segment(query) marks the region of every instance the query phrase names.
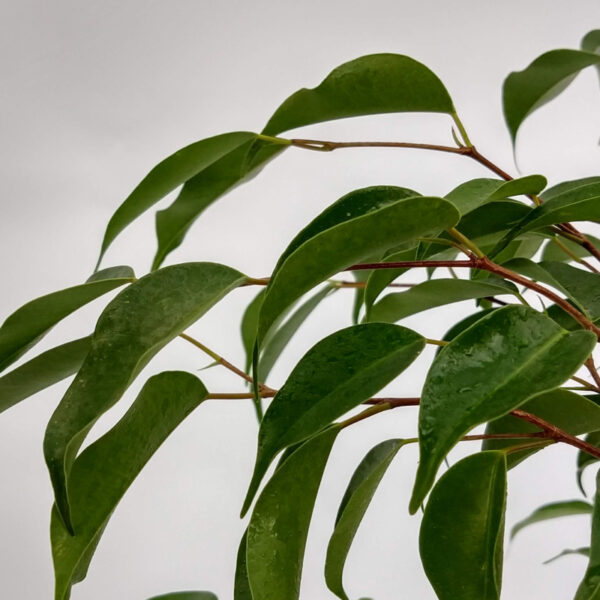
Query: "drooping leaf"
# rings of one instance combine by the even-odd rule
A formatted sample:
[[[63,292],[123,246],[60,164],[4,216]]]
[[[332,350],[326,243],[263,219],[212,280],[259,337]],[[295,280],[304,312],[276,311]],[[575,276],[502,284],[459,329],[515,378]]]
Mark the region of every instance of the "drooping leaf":
[[[248,305],[243,315],[241,323],[241,336],[246,358],[245,367],[245,371],[249,372],[252,364],[253,352],[256,339],[258,324],[258,319],[266,288],[262,288]]]
[[[588,398],[567,390],[557,389],[536,395],[520,406],[521,410],[537,416],[573,435],[579,435],[592,431],[600,429],[600,406]],[[510,433],[530,433],[540,430],[536,426],[509,414],[488,423],[485,434]],[[483,442],[483,449],[503,449],[520,444],[527,440],[488,439]],[[507,459],[509,468],[514,467],[537,450],[529,449],[508,454]]]
[[[340,427],[334,425],[307,441],[282,464],[267,483],[256,503],[248,528],[246,557],[248,577],[253,600],[298,600],[303,559],[310,522],[316,497],[328,457]]]
[[[437,76],[422,64],[406,56],[391,54],[374,54],[361,57],[343,64],[332,71],[316,88],[299,90],[283,102],[273,115],[263,130],[264,134],[273,135],[310,124],[337,119],[357,116],[398,112],[433,112],[453,114],[454,108],[450,96]]]
[[[544,505],[533,511],[530,515],[513,526],[510,534],[511,540],[518,532],[532,524],[566,516],[588,514],[592,513],[593,507],[590,503],[578,500],[567,500]]]
[[[582,476],[585,469],[592,464],[596,463],[599,459],[586,452],[579,450],[577,457],[577,480],[578,486],[584,495],[586,495],[583,487]],[[585,441],[593,446],[600,447],[600,431],[594,431],[585,436]]]
[[[574,600],[600,600],[600,471],[596,478],[596,492],[592,517],[591,540],[588,566],[583,579],[577,590]]]
[[[54,325],[76,310],[84,305],[116,288],[132,282],[134,278],[133,271],[128,267],[114,267],[96,273],[94,279],[83,284],[54,292],[36,299],[24,305],[9,316],[0,327],[0,371],[14,362],[41,339]]]
[[[168,254],[180,245],[190,227],[206,208],[219,198],[239,185],[248,181],[269,161],[282,152],[287,146],[262,140],[252,136],[201,170],[185,183],[176,200],[165,209],[156,213],[156,227],[158,246],[153,262],[152,269],[158,269]]]
[[[484,282],[459,279],[435,279],[418,284],[404,292],[389,294],[385,296],[370,309],[369,316],[369,321],[389,322],[396,322],[406,317],[432,308],[466,300],[494,296],[517,293],[517,288],[513,285],[499,279],[489,279]]]
[[[245,276],[227,266],[211,263],[188,263],[165,268],[143,277],[123,291],[109,304],[100,317],[93,335],[91,348],[81,368],[50,420],[44,442],[44,451],[54,489],[57,506],[61,516],[69,528],[69,515],[66,479],[75,456],[88,431],[99,417],[118,401],[127,388],[141,370],[160,349],[194,322],[230,291],[245,282]]]
[[[343,600],[349,600],[343,585],[343,572],[348,553],[358,528],[384,474],[398,451],[406,442],[401,439],[392,439],[380,443],[369,451],[358,466],[353,475],[340,505],[334,529],[328,546],[325,570],[325,577],[328,588],[339,598]]]
[[[470,327],[448,344],[436,357],[428,373],[422,393],[419,420],[420,461],[410,506],[411,514],[417,510],[431,487],[440,464],[447,453],[461,437],[474,427],[508,413],[533,395],[555,388],[575,372],[587,357],[596,343],[595,335],[588,331],[567,332],[546,316],[528,307],[512,305],[494,311]]]
[[[542,259],[545,261],[566,262],[573,260],[554,240],[559,238],[555,237],[548,241],[544,248],[542,255]],[[568,239],[560,239],[561,244],[567,247],[568,250],[574,255],[580,258],[585,258],[589,256],[588,250],[582,246]],[[600,239],[587,233],[586,236],[595,247],[600,249]]]
[[[355,290],[352,312],[352,324],[355,325],[359,323],[360,319],[361,311],[363,307],[365,298],[366,284],[370,274],[368,270],[359,270],[357,271],[353,271],[352,274],[356,282],[365,284],[365,287],[360,287]]]
[[[566,549],[554,556],[550,558],[542,563],[546,565],[551,563],[558,559],[568,555],[579,555],[589,557],[590,551],[590,547],[581,547],[574,549]]]
[[[91,338],[88,336],[53,348],[41,354],[22,365],[0,377],[0,413],[30,396],[77,372],[83,362],[90,347]]]
[[[404,242],[434,233],[454,225],[460,216],[452,204],[443,199],[422,197],[406,198],[403,188],[364,188],[348,195],[331,207],[295,238],[280,259],[267,289],[259,318],[258,335],[258,345],[262,343],[266,334],[287,307],[303,294],[332,275],[364,259],[385,251]],[[335,222],[326,229],[325,222]],[[348,207],[341,215],[339,208]],[[350,206],[356,206],[352,212]],[[332,220],[326,219],[326,213]],[[318,233],[315,224],[319,225]]]
[[[247,510],[262,478],[278,452],[309,437],[370,397],[401,373],[420,354],[426,341],[412,330],[388,324],[373,323],[354,326],[336,332],[320,341],[304,355],[274,398],[265,414],[260,426],[256,464],[242,512]]]
[[[55,600],[68,600],[71,585],[84,579],[92,555],[106,525],[117,504],[138,474],[157,449],[170,434],[207,396],[207,390],[197,378],[190,374],[182,372],[165,372],[150,378],[127,413],[111,430],[83,451],[73,464],[68,481],[73,536],[67,531],[55,506],[52,511],[51,526],[51,539],[56,581]]]
[[[462,216],[466,215],[485,203],[503,200],[512,196],[525,195],[537,195],[544,189],[547,184],[546,178],[540,175],[531,175],[508,181],[497,179],[481,178],[468,181],[460,185],[444,196],[458,208]]]
[[[148,600],[218,600],[217,596],[211,592],[205,591],[183,591],[181,592],[175,592],[153,597]]]
[[[501,587],[503,551],[504,516],[506,497],[506,464],[504,454],[500,452],[481,452],[467,457],[452,466],[440,479],[434,488],[425,509],[419,537],[421,558],[425,572],[436,593],[439,600],[499,600]]]
[[[246,552],[247,548],[247,529],[241,539],[236,559],[236,569],[234,583],[234,593],[233,600],[253,600],[248,577]]]
[[[247,142],[256,138],[256,134],[249,132],[233,132],[219,135],[196,142],[175,152],[152,169],[120,206],[112,216],[107,226],[103,240],[98,265],[109,246],[122,231],[126,227],[144,212],[172,191],[223,157],[232,152]]]
[[[536,59],[527,67],[523,71],[511,73],[505,80],[503,87],[503,103],[505,119],[514,144],[517,132],[525,118],[535,110],[556,97],[567,87],[578,73],[586,67],[600,64],[600,56],[594,53],[576,50],[561,49],[545,53]]]

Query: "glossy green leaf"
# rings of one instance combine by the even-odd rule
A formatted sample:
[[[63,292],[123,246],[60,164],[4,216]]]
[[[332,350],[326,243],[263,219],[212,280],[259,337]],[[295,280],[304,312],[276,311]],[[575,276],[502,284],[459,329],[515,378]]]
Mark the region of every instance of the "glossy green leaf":
[[[483,237],[503,231],[507,231],[520,222],[531,213],[533,209],[529,206],[511,199],[495,202],[487,203],[472,211],[462,218],[458,226],[459,229],[464,235],[473,240],[479,240]]]
[[[600,460],[586,452],[579,451],[577,457],[577,480],[578,486],[584,495],[586,495],[583,487],[582,476],[585,469],[589,466],[596,463]],[[585,441],[593,446],[600,447],[600,431],[594,431],[585,436]]]
[[[500,279],[495,280],[477,281],[458,279],[435,279],[418,284],[404,292],[389,294],[374,305],[369,313],[369,321],[394,322],[416,313],[440,306],[471,299],[517,293],[517,287]]]
[[[141,278],[118,295],[105,309],[99,319],[93,336],[91,349],[77,375],[50,420],[44,442],[44,451],[54,489],[57,506],[62,517],[69,527],[68,496],[66,482],[74,457],[88,431],[102,414],[118,401],[127,388],[141,370],[160,349],[194,322],[230,291],[244,282],[246,277],[229,267],[212,263],[189,263],[168,267]]]
[[[246,552],[247,548],[247,529],[244,533],[240,542],[236,559],[236,569],[234,581],[234,593],[233,600],[253,600],[248,577]]]
[[[316,88],[299,90],[283,102],[273,115],[262,132],[268,135],[276,135],[282,132],[315,123],[337,119],[366,115],[399,112],[435,112],[453,114],[454,108],[450,96],[438,77],[424,65],[406,56],[391,54],[374,54],[355,59],[335,68]]]
[[[555,388],[575,372],[591,352],[597,341],[593,333],[587,331],[567,332],[546,316],[528,307],[512,305],[494,311],[467,329],[447,345],[436,357],[429,371],[422,392],[419,420],[420,461],[410,506],[411,514],[417,510],[431,487],[440,464],[448,452],[462,436],[475,426],[499,417],[520,405],[531,396]]]
[[[298,600],[303,559],[310,522],[318,489],[330,452],[339,430],[338,425],[329,428],[307,441],[280,466],[265,486],[257,502],[250,520],[247,537],[247,569],[253,600]]]
[[[522,71],[512,73],[506,78],[503,88],[503,103],[505,119],[514,144],[518,130],[525,118],[535,110],[551,100],[561,93],[581,70],[587,67],[600,64],[600,56],[594,53],[583,51],[562,49],[548,52],[535,59],[529,66]]]
[[[67,531],[55,506],[52,511],[51,526],[51,539],[56,581],[55,600],[68,600],[71,585],[84,579],[92,555],[110,517],[120,500],[143,467],[167,437],[206,397],[208,392],[195,376],[182,372],[165,372],[150,378],[131,407],[121,420],[107,433],[83,451],[73,464],[69,479],[69,491],[73,536]]]
[[[504,520],[506,497],[506,464],[504,454],[500,452],[481,452],[464,458],[449,469],[440,479],[434,488],[425,509],[419,537],[421,558],[425,572],[439,600],[500,600],[502,572]]]
[[[600,471],[596,478],[596,492],[592,517],[591,542],[588,566],[583,579],[575,595],[574,600],[600,600]]]
[[[29,302],[10,315],[4,322],[0,328],[0,371],[14,362],[41,339],[54,325],[84,305],[116,288],[132,282],[134,278],[133,271],[128,267],[114,267],[96,273],[93,280],[80,285],[64,289],[41,297]]]
[[[535,415],[555,425],[561,429],[573,435],[579,435],[592,431],[600,429],[600,406],[586,397],[580,395],[567,390],[556,389],[535,396],[520,406],[521,410]],[[487,424],[486,433],[492,434],[501,433],[526,433],[540,431],[537,427],[523,420],[510,415],[506,415]],[[524,440],[512,440],[492,439],[483,441],[483,449],[503,449],[524,443]],[[536,452],[535,448],[528,450],[510,453],[507,458],[509,468],[518,464],[525,458]]]
[[[380,443],[369,451],[355,471],[350,481],[340,505],[333,533],[328,546],[325,570],[325,577],[328,588],[339,598],[343,600],[349,600],[343,585],[343,573],[346,560],[355,535],[381,480],[399,449],[405,444],[405,440],[399,439],[392,439]]]
[[[535,510],[527,517],[516,524],[512,529],[510,534],[511,540],[518,532],[532,524],[566,516],[588,514],[592,514],[593,506],[589,503],[578,500],[567,500],[544,505]]]
[[[188,230],[203,211],[219,198],[237,186],[249,180],[270,160],[282,152],[287,146],[263,141],[254,136],[246,138],[242,144],[234,147],[226,154],[213,161],[186,182],[175,201],[165,209],[156,213],[156,227],[158,246],[153,262],[152,269],[157,269],[169,253],[180,245]]]
[[[217,596],[211,592],[203,591],[183,591],[181,592],[175,592],[153,597],[148,600],[218,600]]]
[[[53,348],[41,354],[22,365],[0,377],[0,413],[30,396],[77,372],[89,351],[91,339],[89,336]]]
[[[589,557],[590,551],[590,547],[581,547],[574,549],[566,549],[551,558],[546,560],[543,564],[549,564],[554,561],[565,556],[570,555],[579,555]]]
[[[256,134],[249,132],[234,132],[219,135],[196,142],[179,150],[165,159],[152,169],[118,208],[109,221],[103,239],[98,265],[107,249],[117,236],[133,221],[165,196],[187,181],[225,156],[251,140],[256,139]]]
[[[451,341],[461,333],[478,321],[498,308],[487,309],[478,311],[466,317],[451,327],[443,336],[442,340],[447,341]],[[440,346],[438,353],[443,349]]]
[[[264,416],[259,430],[257,458],[254,471],[242,512],[247,510],[264,474],[275,457],[281,450],[311,436],[353,408],[365,401],[400,374],[419,355],[425,344],[424,338],[410,329],[388,324],[373,323],[354,326],[335,332],[319,342],[304,355],[274,398]]]
[[[459,214],[452,204],[443,199],[419,197],[405,198],[403,188],[369,188],[349,194],[327,211],[337,224],[324,229],[325,220],[325,212],[295,238],[280,259],[267,289],[259,318],[258,339],[259,346],[269,330],[287,307],[308,290],[338,272],[373,255],[382,254],[387,250],[404,242],[434,233],[452,226],[458,221]],[[313,226],[317,221],[321,227],[318,234]],[[348,207],[344,213],[339,214],[340,207]],[[349,210],[353,204],[357,207],[355,213]]]
[[[546,261],[564,262],[568,262],[573,260],[571,256],[564,251],[554,240],[560,239],[560,243],[565,246],[574,255],[580,258],[587,258],[589,254],[588,250],[582,246],[568,239],[554,237],[548,241],[544,248],[542,255],[542,259]],[[600,239],[587,233],[586,236],[595,247],[600,249]]]
[[[449,200],[459,209],[460,213],[464,216],[485,203],[502,200],[512,196],[525,195],[538,195],[547,185],[547,179],[540,175],[531,175],[508,181],[497,179],[481,178],[468,181],[460,185],[444,196]]]

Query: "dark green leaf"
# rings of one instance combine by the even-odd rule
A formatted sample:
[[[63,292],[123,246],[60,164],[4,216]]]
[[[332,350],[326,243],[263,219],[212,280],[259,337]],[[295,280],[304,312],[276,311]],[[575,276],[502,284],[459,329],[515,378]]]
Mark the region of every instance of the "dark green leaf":
[[[531,396],[555,388],[575,372],[587,357],[597,341],[593,333],[587,331],[567,332],[546,316],[528,307],[512,305],[494,311],[461,333],[442,350],[435,359],[426,378],[421,399],[419,422],[420,461],[410,506],[411,514],[418,509],[433,482],[439,466],[446,454],[462,436],[475,426],[499,417],[520,405]]]
[[[284,150],[288,146],[266,142],[251,136],[242,143],[204,168],[187,181],[176,199],[170,206],[156,213],[156,227],[158,242],[158,248],[151,267],[157,270],[169,253],[180,245],[188,230],[201,213],[220,197],[237,186],[249,180],[266,163]]]
[[[517,523],[512,529],[510,534],[511,540],[520,531],[524,528],[532,524],[566,516],[586,514],[591,514],[593,509],[592,505],[586,502],[578,500],[567,500],[544,505],[535,510],[532,514]]]
[[[352,476],[339,508],[334,530],[328,546],[325,570],[325,576],[328,588],[339,598],[343,600],[349,600],[343,586],[343,572],[347,556],[356,533],[377,488],[387,469],[398,451],[406,442],[401,439],[392,439],[383,442],[371,449],[363,459]]]
[[[384,187],[360,190],[348,195],[331,207],[295,238],[280,259],[267,289],[259,318],[258,343],[261,344],[270,328],[280,317],[284,310],[303,294],[335,273],[376,254],[382,254],[387,250],[406,241],[431,234],[452,226],[458,221],[459,214],[452,204],[443,199],[422,197],[406,198],[404,189]],[[326,212],[332,219],[333,225],[326,229]],[[341,207],[348,207],[340,214]]]
[[[207,390],[197,378],[185,372],[164,372],[149,379],[132,406],[120,421],[107,433],[83,451],[73,464],[68,482],[73,536],[67,531],[55,506],[52,511],[51,526],[52,550],[56,577],[55,600],[67,600],[71,585],[84,578],[93,552],[110,517],[122,497],[143,467],[163,442],[188,414],[198,406],[207,396]]]
[[[439,600],[499,600],[502,574],[504,519],[506,496],[506,465],[504,453],[498,452],[482,452],[466,457],[450,468],[440,479],[434,488],[425,509],[420,532],[420,553],[425,572],[436,593]]]
[[[298,600],[303,559],[310,522],[316,497],[327,460],[340,428],[335,425],[307,441],[280,466],[266,485],[257,502],[248,526],[247,545],[247,569],[253,600]]]
[[[485,204],[476,209],[464,216],[458,226],[461,233],[473,240],[478,241],[484,236],[508,230],[516,224],[522,221],[526,216],[532,212],[532,208],[520,202],[513,200],[505,200]]]
[[[537,395],[529,400],[520,407],[524,411],[535,415],[555,425],[561,429],[573,435],[578,435],[600,429],[600,406],[587,398],[567,390],[557,389]],[[486,428],[486,434],[507,433],[528,433],[540,430],[536,426],[510,415],[507,415],[489,422]],[[484,441],[483,449],[504,449],[524,442],[521,440],[512,440],[493,439]],[[507,458],[509,468],[514,467],[537,450],[529,449],[523,451],[511,452]]]
[[[451,114],[455,111],[450,96],[437,76],[422,64],[406,56],[391,54],[374,54],[355,59],[336,68],[316,88],[299,90],[291,96],[278,108],[265,127],[263,133],[269,135],[276,135],[282,132],[315,123],[348,117],[395,112],[438,112]]]
[[[600,55],[583,51],[562,49],[548,52],[535,59],[527,68],[519,72],[513,72],[506,78],[503,88],[503,102],[505,119],[514,144],[519,127],[527,116],[535,110],[551,100],[561,93],[581,70],[589,66],[600,64]]]
[[[590,551],[590,547],[581,547],[574,549],[565,549],[560,553],[546,560],[543,564],[548,564],[558,559],[568,555],[581,555],[589,558]]]
[[[90,348],[91,337],[86,337],[52,348],[6,374],[0,378],[0,413],[22,400],[55,383],[77,372]]]
[[[148,600],[218,600],[217,596],[211,592],[203,591],[185,591],[183,592],[175,592],[153,597]]]
[[[599,459],[586,452],[579,451],[577,457],[577,482],[580,489],[584,495],[586,495],[583,487],[582,480],[583,471],[592,464],[596,463]],[[600,447],[600,431],[594,431],[585,437],[585,441],[593,446]]]
[[[482,310],[474,313],[463,319],[451,327],[444,335],[442,339],[445,341],[451,341],[461,333],[478,321],[498,308],[489,308],[491,309]],[[437,352],[441,351],[441,347]]]
[[[79,308],[112,290],[132,281],[134,277],[133,272],[127,267],[120,267],[117,273],[118,277],[114,277],[116,268],[110,268],[97,273],[94,280],[84,284],[64,289],[38,298],[24,305],[8,317],[0,328],[0,371],[14,362],[41,339],[54,325]],[[106,274],[107,278],[102,277]]]
[[[256,134],[249,132],[234,132],[219,135],[199,141],[179,150],[164,160],[152,169],[120,206],[110,219],[103,240],[98,265],[109,246],[122,231],[126,227],[144,212],[172,191],[214,163],[250,140],[256,139]]]
[[[78,373],[49,422],[44,443],[44,452],[54,488],[56,502],[60,513],[69,527],[68,499],[65,481],[75,456],[88,431],[102,414],[117,402],[138,373],[161,348],[193,323],[231,290],[244,282],[246,277],[229,267],[212,263],[187,263],[166,268],[141,278],[122,292],[109,304],[100,317],[93,336],[91,349]]]
[[[581,49],[587,52],[597,53],[600,48],[600,30],[595,29],[591,31],[586,34],[582,40],[581,45]]]
[[[591,539],[589,560],[587,570],[575,596],[574,600],[600,600],[600,471],[596,479],[596,491],[592,521]]]
[[[373,323],[354,326],[338,331],[322,340],[309,350],[296,366],[283,386],[276,395],[264,416],[259,432],[257,457],[254,472],[242,512],[247,510],[264,474],[279,451],[309,437],[370,397],[401,373],[419,355],[425,344],[424,338],[409,329],[387,324]]]
[[[439,306],[471,299],[508,294],[514,294],[518,291],[515,286],[500,279],[496,280],[490,279],[484,282],[458,279],[435,279],[418,284],[404,292],[389,294],[374,305],[369,313],[369,321],[390,322],[395,322],[408,316]]]
[[[556,196],[558,196],[584,186],[595,183],[596,184],[600,183],[600,176],[592,176],[584,178],[562,182],[547,189],[541,194],[541,197],[544,202],[551,200]]]
[[[248,578],[246,553],[247,547],[247,529],[244,533],[240,542],[236,560],[236,569],[234,583],[234,595],[233,600],[253,600],[250,588],[250,584]]]

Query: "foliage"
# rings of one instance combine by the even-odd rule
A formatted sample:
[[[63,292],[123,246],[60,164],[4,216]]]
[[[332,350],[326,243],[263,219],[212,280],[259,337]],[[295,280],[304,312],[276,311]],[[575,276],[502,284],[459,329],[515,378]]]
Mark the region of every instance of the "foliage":
[[[103,532],[120,499],[162,442],[205,399],[241,398],[254,403],[259,423],[256,463],[241,514],[252,512],[237,555],[234,600],[293,600],[299,598],[303,559],[314,505],[332,447],[345,429],[384,411],[420,404],[418,438],[382,440],[366,455],[351,478],[332,527],[324,574],[327,587],[341,600],[351,598],[343,578],[346,558],[370,503],[395,456],[406,444],[419,443],[420,459],[409,512],[424,510],[419,547],[425,572],[439,599],[498,600],[501,591],[507,471],[551,443],[567,443],[579,450],[574,477],[600,459],[600,379],[592,356],[600,335],[600,242],[578,229],[600,220],[600,177],[563,182],[548,189],[544,175],[514,178],[481,154],[472,143],[444,84],[427,67],[407,56],[380,54],[358,58],[335,69],[316,88],[299,90],[282,103],[261,133],[232,132],[201,140],[174,153],[152,169],[109,220],[95,273],[84,283],[43,296],[14,311],[0,328],[0,369],[5,370],[33,348],[48,331],[76,309],[114,289],[125,286],[104,309],[91,336],[64,343],[12,368],[0,377],[0,412],[68,376],[75,376],[49,422],[43,444],[55,498],[51,516],[51,541],[56,579],[55,600],[69,600],[73,584],[84,579]],[[478,162],[495,175],[465,182],[442,197],[431,197],[403,187],[377,186],[351,191],[328,207],[293,238],[268,278],[249,276],[225,265],[201,262],[160,267],[203,211],[229,190],[256,175],[265,164],[291,148],[325,152],[356,146],[402,148],[457,154]],[[592,31],[582,40],[582,50],[551,50],[505,79],[503,93],[505,118],[513,144],[526,116],[556,96],[586,67],[600,65],[600,31]],[[454,146],[400,142],[338,142],[280,137],[284,131],[329,120],[395,112],[437,112],[451,119]],[[178,335],[242,378],[250,388],[242,392],[209,392],[195,374],[178,371],[150,376],[128,412],[104,436],[80,450],[98,418],[118,402],[149,360]],[[240,320],[247,359],[244,371],[184,332],[226,295],[243,285],[261,289]],[[322,339],[303,356],[278,391],[268,385],[271,368],[298,329],[326,296],[344,291],[356,294],[351,325]],[[158,245],[151,272],[138,280],[128,266],[99,270],[106,249],[137,217],[179,187],[177,199],[155,217]],[[562,552],[589,556],[589,565],[575,599],[600,599],[600,490],[593,504],[580,499],[545,504],[512,528],[512,535],[534,523],[569,515],[592,514],[591,546]],[[396,323],[410,315],[464,300],[475,300],[473,313],[434,341]],[[376,394],[414,362],[427,343],[440,346],[418,398],[376,398]],[[436,479],[439,467],[456,443],[482,440],[484,445]],[[172,592],[157,598],[216,598],[210,591]],[[399,280],[405,273],[426,268],[427,280],[414,285]],[[278,456],[280,460],[261,490],[261,485]],[[339,279],[342,272],[352,272],[356,280]],[[470,433],[485,424],[485,433]]]

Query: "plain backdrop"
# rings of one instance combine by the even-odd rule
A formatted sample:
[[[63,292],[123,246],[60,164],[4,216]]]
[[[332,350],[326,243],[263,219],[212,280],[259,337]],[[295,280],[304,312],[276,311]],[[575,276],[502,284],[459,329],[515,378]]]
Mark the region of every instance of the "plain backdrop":
[[[201,138],[234,130],[259,130],[282,99],[300,87],[314,87],[335,65],[371,52],[404,53],[425,63],[443,79],[476,146],[513,174],[517,173],[501,112],[501,82],[511,70],[520,70],[546,49],[576,47],[586,31],[600,26],[600,5],[594,0],[570,4],[553,0],[486,2],[471,0],[406,2],[397,0],[343,1],[123,0],[85,1],[0,0],[0,320],[33,297],[82,282],[92,272],[106,221],[151,166],[175,150]],[[237,544],[246,524],[237,517],[254,458],[257,428],[249,402],[212,402],[200,406],[160,449],[120,503],[102,539],[85,582],[74,587],[73,600],[140,600],[172,590],[206,589],[231,599]],[[291,149],[266,168],[259,177],[213,204],[191,229],[184,245],[170,255],[167,263],[202,260],[226,263],[252,276],[267,276],[290,238],[322,209],[352,189],[375,184],[401,185],[430,195],[443,194],[467,178],[489,176],[482,167],[462,157],[404,150],[350,150],[324,154]],[[63,382],[0,415],[0,597],[18,600],[51,600],[53,583],[48,531],[51,491],[42,455],[43,428],[69,382]],[[386,476],[357,535],[345,576],[352,598],[429,600],[435,597],[420,567],[417,542],[420,517],[408,517],[407,506],[417,459],[416,447],[403,448]],[[597,75],[591,70],[582,74],[561,97],[532,116],[521,129],[518,153],[520,173],[544,173],[551,183],[598,173],[600,118]],[[570,599],[586,566],[583,558],[573,555],[546,567],[541,562],[565,548],[586,545],[590,533],[586,516],[531,527],[506,548],[503,599]],[[415,408],[382,414],[343,433],[334,449],[318,499],[307,549],[301,599],[330,600],[322,574],[326,546],[342,491],[358,461],[379,440],[416,434]],[[575,450],[551,447],[509,473],[508,527],[542,503],[579,496],[574,477]],[[304,137],[451,143],[449,119],[442,115],[384,115],[329,123],[300,130]],[[170,368],[196,372],[213,392],[244,391],[234,374],[215,368],[198,372],[211,361],[182,340],[175,340],[148,365],[121,403],[101,419],[89,438],[90,442],[117,421],[149,374]],[[233,293],[191,328],[191,333],[238,365],[244,362],[239,331],[240,315],[256,290],[244,289]],[[350,324],[351,292],[341,291],[323,303],[286,351],[273,373],[271,385],[280,386],[292,366],[320,337]],[[130,264],[139,276],[147,272],[155,249],[153,210],[147,213],[117,238],[103,265]],[[102,298],[63,321],[38,346],[39,351],[90,332],[108,298]],[[437,339],[473,307],[469,302],[406,319],[402,324]],[[385,392],[399,396],[417,396],[433,352],[429,350]],[[450,463],[476,448],[462,446],[451,454]],[[593,487],[592,469],[584,479],[589,492]]]

